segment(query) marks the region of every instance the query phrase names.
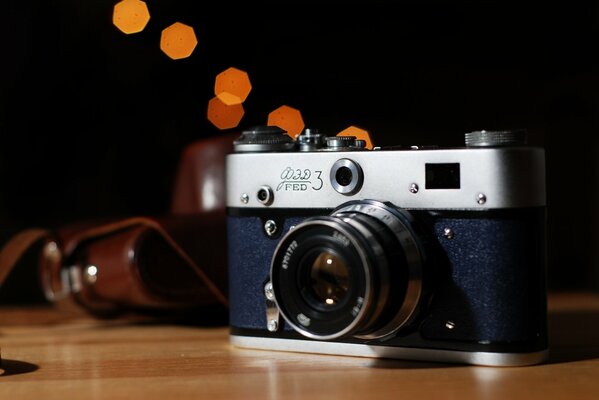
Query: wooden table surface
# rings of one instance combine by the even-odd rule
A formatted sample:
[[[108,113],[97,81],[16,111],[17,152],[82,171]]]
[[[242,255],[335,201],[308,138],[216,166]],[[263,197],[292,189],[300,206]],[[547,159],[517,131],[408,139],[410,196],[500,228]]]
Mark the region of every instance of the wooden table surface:
[[[446,399],[599,399],[599,294],[551,294],[550,299],[550,360],[542,365],[523,367],[479,367],[460,365],[262,351],[233,348],[228,342],[227,327],[203,327],[168,324],[134,323],[116,320],[102,321],[77,313],[34,308],[22,309],[0,308],[0,343],[3,361],[0,370],[0,399],[26,400],[31,399],[225,399],[372,399],[376,398],[411,399],[441,398]]]

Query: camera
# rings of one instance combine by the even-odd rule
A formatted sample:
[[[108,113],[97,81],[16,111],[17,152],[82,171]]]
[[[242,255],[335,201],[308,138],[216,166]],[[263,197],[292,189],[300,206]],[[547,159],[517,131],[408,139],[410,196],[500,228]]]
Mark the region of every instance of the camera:
[[[525,130],[466,132],[464,145],[456,147],[422,146],[396,146],[366,149],[364,141],[351,137],[326,136],[315,129],[306,129],[294,140],[278,127],[258,126],[242,131],[226,161],[227,238],[229,270],[230,338],[232,345],[247,348],[500,366],[532,365],[545,361],[548,352],[547,335],[545,162],[543,148],[527,145]]]

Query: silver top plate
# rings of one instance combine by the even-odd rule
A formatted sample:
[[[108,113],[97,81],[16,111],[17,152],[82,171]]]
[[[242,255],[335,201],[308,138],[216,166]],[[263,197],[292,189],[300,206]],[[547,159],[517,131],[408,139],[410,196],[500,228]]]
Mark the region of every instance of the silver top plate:
[[[440,209],[481,210],[545,206],[545,161],[543,149],[529,146],[498,148],[473,148],[331,152],[234,153],[227,156],[227,206],[239,208],[333,208],[349,200],[373,199],[390,202],[399,207],[411,209]],[[426,164],[459,164],[459,189],[426,189]],[[358,192],[341,193],[331,169],[338,168],[340,159],[347,159],[358,165],[362,173],[362,181]],[[265,185],[271,188],[274,196],[269,206],[260,202],[256,194]]]

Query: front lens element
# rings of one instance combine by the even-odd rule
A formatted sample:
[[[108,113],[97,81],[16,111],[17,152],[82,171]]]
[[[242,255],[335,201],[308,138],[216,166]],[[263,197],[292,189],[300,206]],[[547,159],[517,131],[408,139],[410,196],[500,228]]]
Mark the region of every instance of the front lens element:
[[[330,250],[324,250],[319,253],[311,264],[304,266],[308,268],[309,276],[309,284],[310,292],[313,298],[318,304],[324,308],[335,307],[342,303],[347,296],[350,284],[348,267],[342,258]]]

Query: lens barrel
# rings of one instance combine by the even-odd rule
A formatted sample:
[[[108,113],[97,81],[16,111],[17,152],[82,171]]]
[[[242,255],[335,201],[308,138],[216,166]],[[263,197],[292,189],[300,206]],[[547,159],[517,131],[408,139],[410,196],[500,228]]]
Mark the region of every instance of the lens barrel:
[[[414,319],[422,294],[422,283],[424,256],[422,241],[413,228],[413,221],[409,213],[390,204],[372,200],[351,201],[339,207],[329,215],[310,218],[299,224],[282,238],[273,256],[271,267],[271,280],[277,305],[285,320],[298,332],[313,339],[328,340],[351,336],[367,339],[381,338],[396,332]]]

